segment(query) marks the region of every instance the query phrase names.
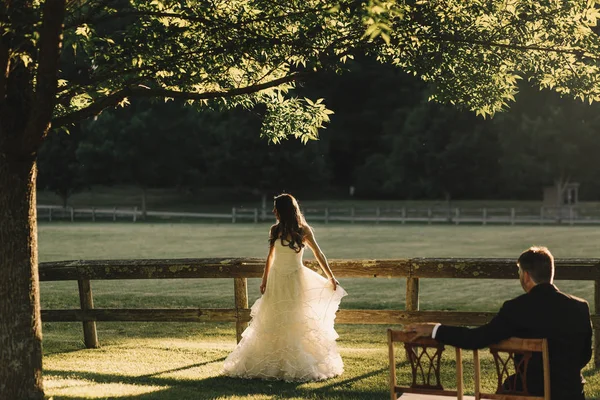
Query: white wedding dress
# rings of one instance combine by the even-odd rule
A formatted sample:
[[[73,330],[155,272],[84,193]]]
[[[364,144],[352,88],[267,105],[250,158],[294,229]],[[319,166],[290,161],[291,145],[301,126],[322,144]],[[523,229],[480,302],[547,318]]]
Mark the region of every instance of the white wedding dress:
[[[343,363],[336,345],[337,334],[334,328],[334,319],[342,297],[348,293],[340,286],[334,291],[331,282],[302,264],[303,249],[298,253],[277,240],[274,245],[274,259],[268,275],[266,290],[263,296],[256,301],[251,309],[251,322],[242,335],[242,340],[224,362],[224,374],[232,377],[273,379],[289,381],[304,381],[321,380],[340,375],[343,371]]]

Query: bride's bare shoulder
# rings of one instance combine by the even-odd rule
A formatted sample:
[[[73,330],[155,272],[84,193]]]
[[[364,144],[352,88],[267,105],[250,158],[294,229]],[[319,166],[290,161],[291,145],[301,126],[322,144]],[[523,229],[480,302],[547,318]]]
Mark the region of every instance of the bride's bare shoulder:
[[[301,225],[300,227],[302,234],[303,237],[307,237],[308,236],[312,237],[314,235],[312,227],[305,223],[306,224]]]

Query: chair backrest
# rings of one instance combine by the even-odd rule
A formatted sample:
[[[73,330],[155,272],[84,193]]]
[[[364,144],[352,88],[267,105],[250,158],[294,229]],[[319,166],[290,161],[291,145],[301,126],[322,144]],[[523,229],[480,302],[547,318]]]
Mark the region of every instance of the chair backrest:
[[[497,387],[495,393],[485,393],[481,391],[481,378],[479,354],[477,350],[474,351],[475,387],[475,399],[522,400],[550,400],[550,370],[547,339],[523,339],[514,337],[489,346],[490,351],[494,359],[497,377]],[[527,367],[533,353],[541,352],[543,366],[544,396],[531,395],[527,387]],[[515,354],[522,354],[519,364],[515,366]],[[514,366],[515,371],[514,379],[508,379]],[[508,388],[503,387],[505,381],[508,384]],[[518,381],[521,385],[516,385]]]
[[[398,396],[404,393],[416,393],[433,395],[450,396],[462,400],[463,396],[463,382],[462,359],[461,349],[456,348],[456,369],[457,391],[446,390],[442,387],[440,379],[440,371],[442,354],[445,348],[444,345],[431,338],[420,338],[416,340],[411,340],[415,334],[407,333],[397,330],[388,329],[389,364],[390,370],[390,395],[392,400],[396,400]],[[397,342],[402,342],[406,351],[406,359],[410,362],[412,375],[412,382],[410,386],[406,387],[402,387],[397,385],[394,345]]]

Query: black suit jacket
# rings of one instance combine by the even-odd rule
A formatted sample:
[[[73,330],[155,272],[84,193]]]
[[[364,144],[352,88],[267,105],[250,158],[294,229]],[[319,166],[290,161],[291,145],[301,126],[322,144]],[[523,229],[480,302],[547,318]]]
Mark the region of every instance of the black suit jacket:
[[[475,328],[456,327],[441,325],[436,332],[436,340],[457,347],[468,349],[479,349],[511,337],[532,338],[548,338],[551,382],[551,399],[556,400],[584,400],[583,385],[585,381],[581,374],[581,369],[590,361],[592,352],[591,347],[592,329],[588,303],[584,300],[562,293],[553,284],[538,284],[527,293],[505,302],[499,312],[488,324]],[[543,379],[541,357],[532,357],[528,370],[528,387],[532,394],[543,394]]]

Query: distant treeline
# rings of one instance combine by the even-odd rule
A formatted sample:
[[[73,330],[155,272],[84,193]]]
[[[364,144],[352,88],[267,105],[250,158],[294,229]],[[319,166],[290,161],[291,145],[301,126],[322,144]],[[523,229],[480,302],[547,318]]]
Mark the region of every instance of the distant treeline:
[[[467,110],[428,102],[430,88],[424,82],[370,59],[349,63],[349,71],[342,74],[323,72],[296,89],[296,95],[325,99],[327,106],[335,111],[327,128],[320,133],[320,140],[305,144],[292,139],[276,146],[259,137],[262,109],[200,112],[177,101],[155,103],[132,99],[130,106],[104,112],[95,119],[74,127],[68,132],[53,132],[46,140],[39,154],[39,188],[55,191],[66,201],[69,195],[92,185],[129,184],[144,188],[175,187],[197,192],[216,187],[273,194],[282,191],[327,196],[345,194],[352,185],[358,198],[433,199],[540,199],[543,187],[556,182],[574,181],[581,183],[580,199],[597,201],[600,197],[600,169],[596,164],[600,150],[600,107],[564,98],[552,92],[533,90],[524,83],[508,111],[486,120]]]

